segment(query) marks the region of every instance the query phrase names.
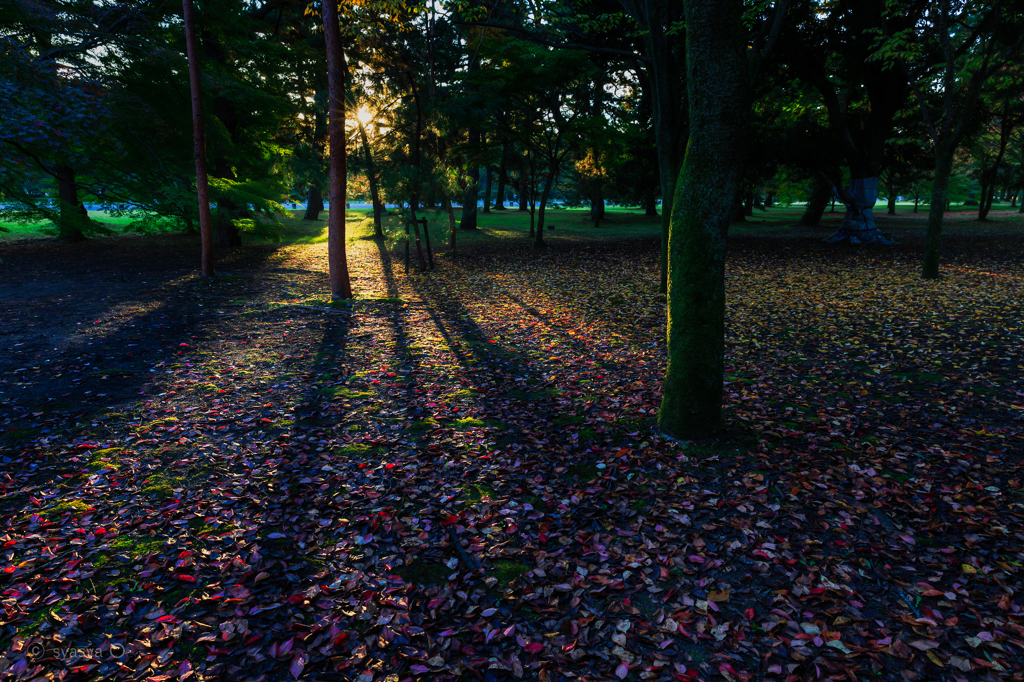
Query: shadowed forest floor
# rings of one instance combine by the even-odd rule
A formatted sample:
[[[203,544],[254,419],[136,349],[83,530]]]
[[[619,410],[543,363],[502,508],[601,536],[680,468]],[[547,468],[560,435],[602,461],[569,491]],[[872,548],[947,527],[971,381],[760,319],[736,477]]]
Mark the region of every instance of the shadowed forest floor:
[[[461,236],[459,256],[439,255],[436,272],[407,276],[398,254],[365,237],[366,220],[352,212],[349,251],[356,301],[342,306],[326,302],[326,249],[315,224],[308,236],[219,253],[215,282],[198,279],[196,240],[178,236],[105,238],[78,245],[29,240],[0,243],[0,592],[0,679],[277,680],[597,680],[1024,679],[1024,491],[1020,476],[1024,449],[1024,224],[1007,211],[981,227],[965,217],[949,221],[942,281],[919,280],[923,215],[878,220],[902,244],[881,249],[822,245],[830,229],[751,224],[733,230],[728,267],[727,431],[719,440],[682,444],[662,438],[653,427],[664,366],[664,302],[657,292],[658,224],[591,229],[573,214],[553,212],[549,249],[531,249],[512,211],[478,234]]]

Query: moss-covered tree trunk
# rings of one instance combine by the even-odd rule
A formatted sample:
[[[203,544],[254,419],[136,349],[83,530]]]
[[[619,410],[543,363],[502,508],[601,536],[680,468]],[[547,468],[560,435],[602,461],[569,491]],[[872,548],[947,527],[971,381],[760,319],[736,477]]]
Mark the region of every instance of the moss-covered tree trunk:
[[[744,165],[750,109],[746,63],[743,50],[740,0],[684,0],[687,23],[686,45],[690,132],[686,153],[676,189],[669,238],[668,325],[668,359],[658,426],[673,437],[689,439],[713,436],[721,431],[724,358],[725,294],[725,252],[727,232]]]
[[[939,275],[939,266],[941,250],[941,236],[944,214],[947,204],[947,191],[955,147],[951,149],[937,146],[935,150],[936,160],[932,189],[925,243],[925,251],[922,272],[922,279],[937,279]]]

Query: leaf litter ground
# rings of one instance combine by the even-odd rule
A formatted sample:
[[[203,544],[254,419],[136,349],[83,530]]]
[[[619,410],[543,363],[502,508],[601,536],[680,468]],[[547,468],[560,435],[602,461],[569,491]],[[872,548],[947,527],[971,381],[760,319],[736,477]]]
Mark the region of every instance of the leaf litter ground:
[[[1024,280],[1018,236],[950,240],[958,254],[941,283],[919,281],[916,245],[885,250],[835,250],[809,236],[733,238],[729,266],[728,431],[716,442],[680,444],[653,430],[663,366],[664,307],[656,292],[657,243],[557,240],[542,254],[505,243],[440,261],[437,273],[409,277],[372,240],[349,243],[357,301],[336,307],[325,301],[325,246],[248,247],[224,257],[220,280],[203,283],[192,272],[193,245],[178,238],[102,241],[70,248],[44,242],[5,246],[0,414],[0,589],[0,679],[487,680],[1021,679],[1024,650],[1021,457],[1024,446],[1021,304]]]

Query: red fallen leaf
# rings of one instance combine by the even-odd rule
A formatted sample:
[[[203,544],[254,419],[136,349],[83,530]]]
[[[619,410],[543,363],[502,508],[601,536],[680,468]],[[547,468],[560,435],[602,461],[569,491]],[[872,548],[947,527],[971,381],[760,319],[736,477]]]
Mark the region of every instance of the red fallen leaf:
[[[441,525],[452,525],[458,522],[459,518],[457,515],[450,515],[441,521]]]
[[[749,620],[750,620],[754,619],[755,615],[754,609],[751,607],[744,611],[744,616]]]
[[[196,579],[194,576],[185,574],[178,574],[174,576],[177,580],[190,583],[195,583]]]
[[[294,657],[289,667],[289,670],[293,678],[297,680],[300,676],[308,660],[308,656],[304,651],[299,651]]]
[[[706,561],[704,558],[698,555],[690,555],[687,560],[693,563],[698,563],[702,564]]]
[[[532,653],[537,653],[541,652],[544,648],[544,644],[537,642],[530,642],[523,647],[527,652]]]

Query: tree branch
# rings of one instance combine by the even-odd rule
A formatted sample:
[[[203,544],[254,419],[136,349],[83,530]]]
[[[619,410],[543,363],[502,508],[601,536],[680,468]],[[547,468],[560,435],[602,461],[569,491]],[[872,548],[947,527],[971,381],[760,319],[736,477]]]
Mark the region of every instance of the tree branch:
[[[579,43],[560,43],[552,41],[532,31],[521,28],[501,25],[485,22],[475,22],[457,21],[458,25],[483,27],[496,29],[502,31],[520,34],[529,40],[540,44],[558,49],[570,49],[587,51],[634,60],[638,59],[647,63],[651,62],[650,58],[632,51],[601,47]]]

